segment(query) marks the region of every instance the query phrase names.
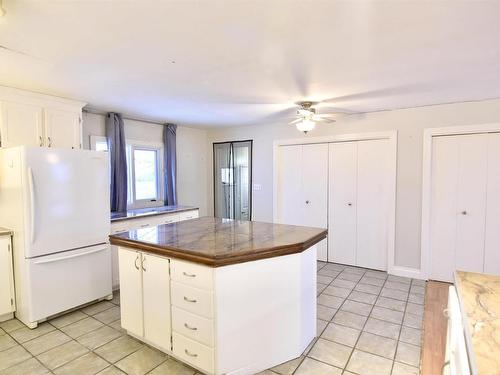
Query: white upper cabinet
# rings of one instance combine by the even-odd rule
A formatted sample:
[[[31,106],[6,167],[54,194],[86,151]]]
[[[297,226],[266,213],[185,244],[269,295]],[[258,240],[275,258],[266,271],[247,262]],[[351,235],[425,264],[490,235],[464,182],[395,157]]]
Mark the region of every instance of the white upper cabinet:
[[[81,149],[82,139],[82,127],[81,123],[82,109],[85,103],[28,92],[21,90],[0,86],[0,138],[2,147],[25,146],[65,148]]]

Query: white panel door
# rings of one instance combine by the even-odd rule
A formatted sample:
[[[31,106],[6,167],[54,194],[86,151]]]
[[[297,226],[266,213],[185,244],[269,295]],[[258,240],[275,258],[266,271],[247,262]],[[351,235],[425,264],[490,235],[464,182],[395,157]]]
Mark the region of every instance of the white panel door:
[[[294,145],[290,146],[280,146],[280,155],[277,186],[277,203],[278,211],[277,220],[279,223],[293,225],[301,225],[302,221],[303,211],[304,206],[303,201],[301,183],[302,185],[302,172],[301,168],[302,162],[302,145]]]
[[[357,226],[356,265],[363,267],[383,270],[387,270],[388,226],[389,213],[388,208],[390,187],[391,149],[389,140],[358,141],[357,198]]]
[[[10,236],[0,236],[0,316],[6,314],[11,313],[14,309],[14,305],[13,301],[14,297],[13,278],[12,259],[10,244]]]
[[[357,142],[346,142],[344,143],[333,143],[329,145],[329,232],[328,257],[330,261],[338,263],[356,265],[356,210],[357,158]]]
[[[486,229],[484,271],[486,273],[500,275],[500,133],[493,133],[489,135],[488,144],[488,172],[487,195]]]
[[[459,144],[457,136],[445,136],[443,137],[434,137],[432,141],[431,188],[430,242],[430,278],[436,280],[451,281],[453,278],[453,272],[455,265],[455,257],[457,225],[457,203],[459,160]]]
[[[128,250],[119,247],[120,286],[120,298],[121,324],[124,329],[138,336],[142,337],[144,333],[143,320],[143,293],[141,259],[141,252]]]
[[[81,148],[81,132],[80,113],[51,109],[45,109],[45,116],[46,142],[47,147],[77,149]]]
[[[487,171],[488,134],[459,135],[459,163],[457,209],[457,232],[455,269],[475,272],[484,272],[484,252],[485,230]]]
[[[328,144],[312,144],[302,146],[302,198],[301,202],[304,206],[304,214],[301,219],[301,225],[322,228],[327,228],[328,214],[327,215],[328,199]],[[327,261],[327,246],[328,240],[326,239],[317,244],[317,248],[318,260]]]
[[[22,145],[39,147],[44,145],[44,139],[42,119],[43,119],[43,112],[42,107],[32,105],[22,104],[11,102],[1,102],[1,113],[0,130],[3,147],[9,147]]]
[[[110,231],[109,206],[109,165],[107,153],[93,151],[38,148],[26,148],[24,161],[25,171],[27,210],[26,230],[29,235],[31,246],[27,247],[25,254],[27,258],[83,247],[106,242]]]
[[[142,269],[143,271],[143,300],[144,322],[144,337],[152,343],[156,345],[161,349],[169,351],[171,346],[170,337],[171,333],[170,302],[170,286],[169,263],[168,259],[143,253]]]

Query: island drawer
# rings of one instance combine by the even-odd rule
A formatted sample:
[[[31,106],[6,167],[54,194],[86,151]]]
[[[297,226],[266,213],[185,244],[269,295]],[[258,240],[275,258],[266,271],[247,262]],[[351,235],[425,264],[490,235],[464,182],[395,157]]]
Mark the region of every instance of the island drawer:
[[[195,314],[200,315],[206,318],[213,318],[213,294],[212,292],[192,287],[178,282],[172,281],[171,286],[171,291],[172,305],[176,306],[182,309]]]
[[[213,268],[196,264],[191,262],[187,262],[174,259],[171,259],[170,270],[171,268],[171,276],[172,280],[202,289],[207,290],[213,290]]]
[[[208,346],[213,347],[214,345],[214,321],[191,313],[174,306],[172,308],[172,326],[173,330],[185,336]]]
[[[199,217],[199,213],[198,210],[192,210],[188,211],[182,212],[179,213],[180,221],[193,219]]]
[[[179,358],[189,364],[211,374],[214,374],[214,349],[208,347],[192,340],[184,336],[174,332],[172,335],[173,341],[173,353]]]

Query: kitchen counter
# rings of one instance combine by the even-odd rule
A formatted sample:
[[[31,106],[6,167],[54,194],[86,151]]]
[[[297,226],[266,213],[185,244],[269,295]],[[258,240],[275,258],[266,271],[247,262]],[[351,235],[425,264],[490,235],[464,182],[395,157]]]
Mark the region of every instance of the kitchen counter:
[[[128,210],[124,212],[111,212],[111,222],[113,222],[147,216],[160,215],[170,213],[177,213],[192,210],[198,209],[199,207],[175,205],[170,206],[165,206],[146,208],[134,209]]]
[[[0,227],[0,236],[7,235],[12,235],[12,231],[11,230],[6,228]]]
[[[114,245],[138,249],[144,251],[186,260],[211,266],[216,267],[291,254],[298,253],[314,245],[326,237],[327,233],[325,229],[295,226],[249,221],[241,221],[207,217],[130,231],[110,236],[110,242]]]
[[[495,276],[469,272],[457,271],[455,274],[455,287],[456,287],[463,319],[465,330],[466,345],[469,357],[469,363],[473,374],[497,374],[500,367],[500,276]]]

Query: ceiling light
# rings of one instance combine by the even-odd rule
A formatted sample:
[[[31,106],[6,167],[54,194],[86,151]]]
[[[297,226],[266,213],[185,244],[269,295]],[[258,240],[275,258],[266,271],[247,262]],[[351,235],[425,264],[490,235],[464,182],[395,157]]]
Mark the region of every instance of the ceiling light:
[[[302,121],[298,123],[297,124],[296,126],[298,130],[303,132],[306,134],[308,133],[306,132],[313,130],[315,126],[315,122],[307,118]]]

